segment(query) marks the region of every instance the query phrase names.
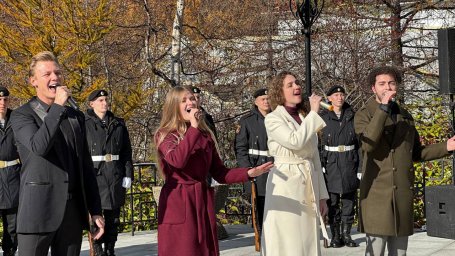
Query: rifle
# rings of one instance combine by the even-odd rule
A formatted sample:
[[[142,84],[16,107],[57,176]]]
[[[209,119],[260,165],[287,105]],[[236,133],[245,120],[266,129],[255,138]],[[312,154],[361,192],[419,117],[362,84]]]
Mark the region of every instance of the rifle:
[[[88,233],[89,251],[89,256],[97,256],[95,253],[94,247],[93,242],[94,244],[94,240],[92,236],[92,233],[96,232],[96,225],[93,221],[90,214],[88,215],[89,221],[89,229]]]
[[[251,181],[252,197],[252,219],[255,236],[255,250],[259,252],[261,246],[259,226],[257,212],[257,196],[256,185],[255,181]]]

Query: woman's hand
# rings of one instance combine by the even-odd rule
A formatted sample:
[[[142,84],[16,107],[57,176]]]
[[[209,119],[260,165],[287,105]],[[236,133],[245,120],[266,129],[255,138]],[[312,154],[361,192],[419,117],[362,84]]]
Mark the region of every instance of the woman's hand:
[[[270,171],[271,168],[275,166],[274,165],[273,162],[268,162],[266,163],[261,165],[250,169],[248,171],[248,176],[251,177],[256,177]]]
[[[326,216],[328,212],[327,199],[321,199],[319,203],[320,213],[322,217]]]
[[[320,107],[320,103],[322,99],[322,97],[317,95],[313,93],[309,98],[309,101],[311,110],[317,113],[319,112]]]
[[[192,127],[197,128],[198,128],[200,117],[202,113],[200,109],[196,108],[192,108],[189,113],[190,117],[190,122]]]

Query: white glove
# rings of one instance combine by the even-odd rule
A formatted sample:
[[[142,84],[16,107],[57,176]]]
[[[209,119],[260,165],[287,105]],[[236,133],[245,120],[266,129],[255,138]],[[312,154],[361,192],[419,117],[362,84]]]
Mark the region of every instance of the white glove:
[[[127,189],[129,189],[131,186],[131,178],[129,177],[124,177],[122,182],[122,186]]]
[[[325,173],[326,173],[326,171],[325,167],[322,167],[322,172]]]
[[[357,177],[360,181],[362,177],[362,173],[357,173]]]

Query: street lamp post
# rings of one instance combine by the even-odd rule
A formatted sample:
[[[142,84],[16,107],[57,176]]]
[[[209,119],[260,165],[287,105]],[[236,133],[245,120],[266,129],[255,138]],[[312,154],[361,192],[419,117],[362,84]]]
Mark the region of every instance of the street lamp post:
[[[291,11],[298,20],[299,18],[302,25],[303,25],[303,29],[301,31],[305,36],[305,48],[306,70],[306,77],[305,81],[306,91],[307,96],[310,96],[312,92],[311,91],[311,27],[317,19],[321,13],[324,6],[324,0],[303,0],[301,3],[299,0],[295,0],[295,5],[296,9],[294,12],[293,4],[294,0],[290,0],[290,7]]]

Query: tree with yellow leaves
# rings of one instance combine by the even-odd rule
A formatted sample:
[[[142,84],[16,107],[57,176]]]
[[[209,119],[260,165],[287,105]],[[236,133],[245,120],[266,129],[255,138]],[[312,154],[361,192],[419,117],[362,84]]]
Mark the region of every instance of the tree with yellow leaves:
[[[94,74],[91,67],[98,55],[97,43],[112,29],[111,15],[112,11],[107,0],[62,0],[58,1],[44,0],[12,0],[0,2],[0,11],[3,15],[0,18],[0,53],[1,61],[8,64],[9,68],[14,71],[11,76],[4,78],[16,97],[27,98],[33,95],[32,88],[27,85],[27,76],[28,67],[31,57],[38,52],[48,50],[57,55],[65,73],[65,84],[72,89],[76,99],[85,96],[84,91],[90,87],[99,88],[105,83],[105,77],[101,74]]]

